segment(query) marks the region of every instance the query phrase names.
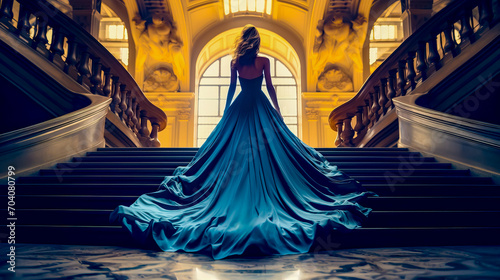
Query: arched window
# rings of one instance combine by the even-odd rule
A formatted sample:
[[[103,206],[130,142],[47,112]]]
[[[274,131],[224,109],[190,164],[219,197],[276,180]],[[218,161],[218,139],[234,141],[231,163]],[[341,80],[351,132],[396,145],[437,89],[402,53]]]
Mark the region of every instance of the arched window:
[[[229,54],[213,62],[205,71],[202,76],[198,87],[197,136],[197,147],[201,146],[205,141],[222,117],[226,103],[227,95],[230,83],[230,63],[232,58]],[[283,63],[271,56],[260,54],[269,58],[271,63],[271,72],[273,84],[275,87],[280,108],[282,114],[285,122],[291,131],[297,135],[298,123],[297,84],[291,72]],[[238,81],[237,87],[233,101],[236,99],[241,89]],[[261,87],[268,97],[265,81]]]
[[[263,14],[271,15],[272,5],[272,0],[224,0],[224,7],[225,15],[237,13],[246,13],[251,12]]]
[[[111,54],[120,61],[126,66],[128,65],[129,53],[128,33],[124,23],[122,21],[116,14],[113,10],[104,4],[102,4],[101,11],[102,18],[100,23],[99,40],[103,46],[105,46]]]
[[[403,41],[403,33],[401,15],[401,6],[400,1],[397,1],[388,7],[376,21],[370,33],[370,47],[369,54],[370,72],[374,71]]]

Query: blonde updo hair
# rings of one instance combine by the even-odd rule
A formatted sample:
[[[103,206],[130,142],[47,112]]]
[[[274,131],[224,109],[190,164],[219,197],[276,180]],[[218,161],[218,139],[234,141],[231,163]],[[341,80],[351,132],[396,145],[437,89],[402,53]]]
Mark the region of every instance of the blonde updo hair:
[[[249,24],[244,26],[241,35],[237,40],[235,44],[236,45],[233,57],[232,66],[233,67],[238,64],[239,65],[250,65],[254,63],[255,58],[256,58],[260,48],[260,36],[255,26]]]

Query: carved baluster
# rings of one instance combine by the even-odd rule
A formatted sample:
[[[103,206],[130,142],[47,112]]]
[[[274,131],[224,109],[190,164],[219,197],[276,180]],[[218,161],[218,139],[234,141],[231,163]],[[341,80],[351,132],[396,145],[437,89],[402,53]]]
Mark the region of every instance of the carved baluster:
[[[110,105],[111,109],[113,113],[119,113],[122,111],[119,109],[119,105],[121,102],[121,94],[120,87],[121,89],[121,84],[119,81],[119,77],[117,76],[113,76],[112,78],[113,82],[114,92],[112,99],[112,103]]]
[[[373,118],[374,114],[373,108],[374,104],[373,100],[374,100],[375,96],[374,98],[374,94],[375,93],[371,92],[368,94],[370,95],[369,99],[368,112],[368,116],[370,120]]]
[[[9,23],[13,18],[13,5],[14,1],[12,0],[3,0],[0,7],[0,18],[2,18],[2,20],[7,20]]]
[[[136,114],[135,122],[136,126],[137,133],[138,132],[139,132],[141,128],[141,124],[140,123],[141,119],[140,112],[141,112],[140,105],[141,104],[137,103],[137,106],[135,110]]]
[[[367,127],[370,128],[373,126],[375,117],[375,112],[373,111],[373,107],[375,106],[374,102],[375,104],[374,100],[376,100],[376,97],[374,92],[370,92],[369,94],[370,96],[369,101],[370,103],[367,109],[368,109],[368,117],[370,121]]]
[[[31,25],[29,21],[30,15],[31,14],[26,6],[26,5],[21,3],[20,6],[19,16],[19,20],[17,26],[17,33],[25,38],[29,38],[29,30],[31,29]]]
[[[440,69],[441,65],[440,66],[440,61],[441,59],[439,53],[437,49],[437,36],[432,36],[431,40],[428,42],[429,46],[429,51],[427,59],[429,63],[429,65],[433,65],[435,67],[436,71]]]
[[[77,52],[78,44],[75,40],[71,39],[69,39],[68,42],[68,53],[65,62],[64,72],[67,73],[68,73],[71,66],[72,66],[76,67],[77,61]]]
[[[418,41],[417,58],[416,67],[421,77],[422,81],[426,80],[427,76],[427,70],[428,68],[426,62],[426,43],[421,41],[419,43]]]
[[[491,22],[493,17],[492,12],[491,0],[480,0],[479,5],[479,11],[480,15],[479,22],[481,26],[489,26]]]
[[[83,84],[83,81],[84,77],[88,77],[90,75],[89,62],[90,53],[86,49],[82,52],[78,67],[77,69],[79,74],[78,79],[78,83]]]
[[[456,50],[456,43],[454,37],[454,33],[453,22],[448,22],[444,31],[445,39],[446,43],[445,41],[444,49],[445,53],[451,52],[454,58],[457,54],[458,54]]]
[[[389,70],[389,76],[387,92],[388,102],[386,105],[387,108],[394,108],[394,104],[392,99],[396,96],[396,91],[394,86],[394,82],[396,78],[397,69],[393,69]]]
[[[125,84],[121,84],[120,86],[121,94],[121,103],[119,104],[120,110],[120,117],[123,121],[127,116],[126,114],[127,106],[127,95],[128,91],[126,90],[126,86]]]
[[[343,120],[339,120],[336,124],[337,130],[337,136],[334,142],[334,144],[339,148],[342,143],[342,141],[341,137],[343,125]]]
[[[379,102],[379,95],[380,87],[378,86],[374,86],[374,91],[375,91],[373,95],[373,103],[372,108],[373,114],[373,118],[372,119],[374,124],[378,119],[379,117],[379,111],[380,107]]]
[[[347,114],[347,118],[343,120],[344,127],[341,135],[342,141],[342,145],[345,147],[353,147],[354,145],[352,142],[354,134],[354,132],[351,126],[351,120],[353,116],[349,114]]]
[[[128,101],[126,113],[127,117],[126,118],[127,122],[126,122],[129,127],[133,130],[132,119],[133,114],[134,116],[133,109],[133,102],[135,102],[135,98],[132,98],[131,93],[132,92],[128,91],[127,96],[127,101]]]
[[[136,100],[136,98],[133,98],[132,106],[133,110],[132,108],[133,113],[131,119],[132,124],[131,125],[132,129],[135,132],[139,130],[139,123],[137,115],[139,108],[139,104]]]
[[[102,90],[102,95],[107,97],[111,97],[110,96],[112,90],[111,77],[110,68],[104,68],[103,70],[105,78],[105,83]]]
[[[140,111],[141,127],[139,133],[142,137],[149,137],[149,132],[147,124],[148,122],[147,112],[146,110],[142,110]]]
[[[406,93],[406,82],[405,75],[406,65],[406,61],[404,60],[400,60],[398,63],[398,75],[397,82],[399,90],[397,96],[404,96]]]
[[[57,55],[61,56],[64,54],[64,50],[63,46],[64,42],[64,35],[61,30],[61,28],[55,28],[53,33],[52,42],[50,48],[49,61],[53,61],[55,56]]]
[[[467,38],[468,38],[471,43],[474,43],[474,36],[473,30],[471,26],[471,10],[469,6],[470,5],[464,5],[463,8],[461,19],[461,27],[460,34],[462,41]]]
[[[43,15],[41,15],[37,17],[37,21],[36,30],[37,31],[32,44],[32,48],[36,49],[39,45],[44,50],[46,49],[45,44],[49,43],[48,42],[47,35],[47,27],[48,22],[46,21],[47,17]]]
[[[387,104],[388,100],[387,95],[387,78],[383,78],[379,81],[381,81],[381,85],[380,90],[381,90],[379,96],[379,106],[380,106],[382,110],[381,115],[384,115],[387,111]]]
[[[155,122],[151,122],[152,124],[152,131],[150,135],[151,142],[151,146],[154,147],[160,147],[161,145],[161,144],[158,138],[158,134],[160,125],[159,124]]]
[[[363,110],[364,106],[358,106],[357,109],[356,116],[355,114],[356,120],[356,124],[354,128],[354,130],[358,136],[361,132],[365,127],[365,126],[363,123]]]
[[[415,70],[414,65],[415,52],[410,52],[408,53],[407,64],[407,73],[406,75],[411,87],[411,90],[414,90],[416,86],[416,84],[415,80],[416,74]]]
[[[100,62],[100,58],[93,58],[92,61],[92,76],[90,77],[90,81],[92,85],[91,90],[92,93],[97,94],[102,82],[101,71],[102,65]]]
[[[367,106],[363,106],[363,124],[365,128],[369,125],[370,121],[370,117],[368,111],[369,113],[370,107],[370,101],[367,99],[364,100],[364,101],[366,105]]]

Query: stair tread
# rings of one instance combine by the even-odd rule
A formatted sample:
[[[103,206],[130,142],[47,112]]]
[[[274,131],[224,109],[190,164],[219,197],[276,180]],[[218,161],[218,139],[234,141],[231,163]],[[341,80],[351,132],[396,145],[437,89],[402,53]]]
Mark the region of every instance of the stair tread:
[[[94,175],[98,176],[105,175],[118,175],[122,174],[133,175],[139,175],[143,174],[154,175],[161,175],[165,176],[172,175],[176,167],[158,168],[60,168],[46,169],[39,170],[40,175],[49,175],[54,174],[61,175],[65,174],[82,175]],[[470,171],[466,169],[461,170],[457,169],[416,169],[411,171],[411,176],[420,175],[432,176],[447,175],[469,175]],[[337,169],[349,175],[364,175],[377,174],[384,175],[391,174],[389,175],[401,173],[399,169],[363,169],[359,168],[355,169],[349,168],[343,168],[341,169]]]
[[[176,169],[174,168],[148,168],[144,167],[130,168],[87,168],[67,168],[47,169],[43,169],[40,171],[57,170],[71,170],[94,171],[102,172],[109,171],[120,171],[124,172],[137,171],[135,170],[141,171],[158,172],[170,169]],[[470,171],[467,169],[441,169],[435,168],[437,169],[416,169],[419,171],[426,172],[424,171],[435,172],[447,172],[454,171],[459,172]],[[373,171],[380,172],[380,169],[373,169],[351,168],[338,169],[345,172],[352,171]],[[385,172],[398,172],[401,170],[395,169],[384,169]]]
[[[131,151],[106,151],[88,152],[87,155],[91,157],[98,156],[177,156],[175,155],[194,156],[198,151],[180,151],[172,150],[170,151],[144,151],[139,153]],[[361,151],[344,151],[335,150],[331,151],[320,151],[321,154],[325,156],[339,156],[346,155],[359,157],[366,156],[389,156],[391,157],[403,155],[404,156],[420,156],[421,154],[417,152],[403,151],[379,151],[375,150]]]
[[[74,182],[70,183],[62,183],[58,184],[43,182],[23,182],[15,185],[22,186],[71,186],[75,187],[84,186],[122,186],[136,186],[140,188],[143,187],[159,187],[159,184],[155,183],[126,183],[128,182],[118,183],[107,182],[101,183],[99,182],[91,184],[92,183],[78,183]],[[479,187],[496,188],[500,188],[500,185],[492,184],[482,184],[474,183],[472,184],[437,184],[436,186],[449,188],[454,187]],[[412,183],[408,184],[398,184],[396,187],[398,188],[413,187],[433,187],[433,184],[423,183]],[[391,187],[386,184],[368,183],[362,184],[365,188],[372,187]]]
[[[98,148],[97,151],[115,150],[134,151],[138,151],[171,150],[199,150],[199,148],[193,147],[179,147],[175,148],[163,147],[158,148],[156,147],[143,148],[129,147],[108,147],[106,148]],[[355,151],[372,150],[377,150],[398,151],[408,151],[408,148],[402,148],[396,147],[398,148],[376,147],[355,147],[357,148],[349,147],[334,147],[330,148],[314,148],[318,151],[331,150],[351,150]]]
[[[122,178],[131,177],[138,178],[136,177],[143,178],[162,178],[166,176],[158,175],[132,175],[128,176],[118,175],[100,175],[100,177],[107,178]],[[444,175],[446,176],[440,176],[438,177],[453,178],[489,178],[491,177],[467,176],[451,176],[453,175],[448,176]],[[23,178],[57,178],[61,176],[53,175],[46,175],[42,176],[36,175],[35,176],[25,177],[20,177]],[[352,176],[352,178],[384,178],[387,176],[385,175],[381,175],[379,176],[375,175],[365,176],[361,176],[357,175],[359,176]],[[87,177],[94,177],[90,175],[64,175],[64,177],[76,178]],[[398,177],[421,177],[426,178],[426,176],[404,176],[398,175]]]
[[[500,225],[499,227],[494,226],[490,227],[485,226],[477,227],[468,227],[454,226],[452,227],[405,227],[395,228],[391,227],[369,228],[365,228],[361,227],[352,230],[355,231],[368,231],[391,230],[422,230],[420,231],[427,230],[451,230],[464,229],[468,230],[479,229],[500,229]],[[121,229],[121,226],[113,225],[100,225],[102,226],[92,225],[42,225],[38,224],[34,225],[17,225],[15,226],[24,227],[43,227],[66,228],[104,228],[117,229]],[[0,225],[1,226],[7,226],[5,225]]]
[[[371,200],[390,199],[398,200],[405,199],[464,199],[480,199],[484,198],[491,199],[500,199],[500,196],[469,196],[465,197],[461,196],[379,196],[375,197],[366,197],[365,199]],[[54,194],[44,195],[19,194],[15,196],[24,197],[79,197],[102,198],[135,198],[138,196],[130,195],[100,195],[98,194],[80,195]],[[7,197],[7,194],[3,195],[0,195],[0,197]]]
[[[500,213],[500,209],[498,210],[374,210],[370,212],[370,215],[377,213]],[[113,209],[91,209],[87,208],[83,209],[63,208],[64,209],[46,208],[42,209],[30,208],[20,208],[15,210],[24,212],[29,211],[45,211],[52,212],[50,211],[63,212],[105,212],[109,213],[113,211]],[[0,212],[7,212],[7,209],[0,209]]]

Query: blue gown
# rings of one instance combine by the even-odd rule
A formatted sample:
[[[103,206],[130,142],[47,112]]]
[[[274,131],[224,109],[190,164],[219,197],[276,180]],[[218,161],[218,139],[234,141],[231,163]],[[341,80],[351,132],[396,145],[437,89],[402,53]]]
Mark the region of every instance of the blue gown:
[[[173,176],[166,176],[158,191],[141,195],[130,207],[118,206],[109,217],[111,222],[119,221],[139,242],[153,239],[163,251],[180,251],[205,253],[218,260],[233,255],[280,255],[309,252],[316,236],[329,233],[333,230],[345,231],[359,227],[371,210],[358,204],[359,200],[372,193],[364,190],[359,183],[332,166],[320,153],[305,144],[290,131],[268,100],[261,88],[263,76],[253,79],[239,78],[242,90],[188,166],[176,168]]]

